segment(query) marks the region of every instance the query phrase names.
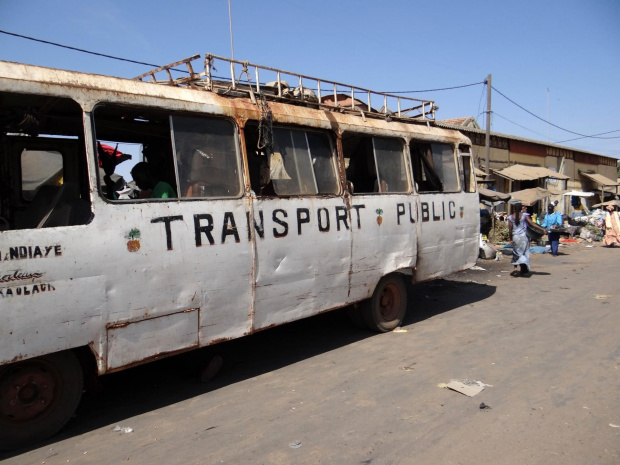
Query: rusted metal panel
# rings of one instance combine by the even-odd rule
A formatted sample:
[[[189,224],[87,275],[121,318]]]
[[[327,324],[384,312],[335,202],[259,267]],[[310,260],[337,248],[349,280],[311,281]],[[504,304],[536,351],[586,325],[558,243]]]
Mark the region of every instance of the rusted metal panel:
[[[420,220],[417,224],[418,250],[418,260],[413,279],[418,282],[445,276],[457,271],[471,267],[475,264],[478,253],[480,216],[477,193],[422,193],[420,197]]]
[[[341,197],[320,197],[314,198],[265,199],[255,201],[254,220],[264,231],[256,237],[255,296],[254,309],[254,330],[295,320],[315,314],[326,308],[342,306],[350,301],[348,277],[351,260],[351,230],[358,227],[354,216],[353,225]]]
[[[161,354],[176,352],[193,347],[198,347],[198,329],[199,309],[190,310],[159,317],[141,320],[124,325],[112,325],[107,331],[108,353],[108,371],[121,367],[131,365],[136,362]],[[153,354],[153,348],[157,348],[157,353]]]
[[[381,277],[399,270],[409,269],[415,266],[417,250],[416,237],[416,224],[418,220],[417,195],[403,194],[394,194],[382,195],[371,194],[367,195],[353,195],[352,205],[364,206],[362,208],[352,209],[352,257],[349,290],[351,300],[359,300],[371,297],[375,286]]]
[[[3,322],[0,326],[0,364],[10,361],[15,357],[27,353],[29,357],[50,353],[98,341],[101,333],[102,311],[105,304],[107,276],[99,274],[93,260],[89,263],[78,256],[83,254],[83,250],[89,250],[90,244],[86,225],[69,228],[40,229],[0,232],[0,306]]]
[[[203,90],[156,85],[145,82],[33,66],[0,61],[0,77],[12,82],[11,87],[16,92],[32,92],[32,83],[37,83],[44,90],[55,94],[74,98],[87,108],[98,101],[125,103],[135,103],[135,96],[140,95],[140,104],[169,108],[173,110],[195,111],[251,119],[259,119],[260,115],[256,106],[248,99],[232,99]],[[358,130],[369,133],[419,138],[423,140],[447,140],[458,143],[467,143],[468,139],[456,131],[440,128],[430,124],[396,121],[374,118],[363,118],[357,114],[346,114],[335,111],[300,106],[277,102],[269,102],[270,108],[279,122],[332,129],[335,124],[345,130]]]

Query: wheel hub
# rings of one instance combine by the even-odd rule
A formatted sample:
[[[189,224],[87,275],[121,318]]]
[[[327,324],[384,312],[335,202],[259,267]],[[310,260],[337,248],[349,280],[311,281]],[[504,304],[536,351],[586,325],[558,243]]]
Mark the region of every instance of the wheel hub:
[[[380,309],[382,317],[387,321],[390,321],[397,317],[399,306],[399,298],[397,290],[394,285],[388,285],[383,290],[381,294],[380,301]]]
[[[47,409],[51,404],[54,399],[54,394],[56,387],[56,382],[52,373],[40,366],[28,366],[15,370],[8,375],[0,390],[0,409],[2,416],[14,421],[23,421],[31,419],[35,417]]]

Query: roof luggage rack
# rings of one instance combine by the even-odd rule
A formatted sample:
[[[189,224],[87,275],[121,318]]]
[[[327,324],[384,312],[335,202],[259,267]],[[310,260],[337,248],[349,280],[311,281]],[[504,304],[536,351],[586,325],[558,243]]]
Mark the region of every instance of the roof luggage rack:
[[[281,100],[299,104],[345,112],[361,113],[363,118],[367,115],[380,117],[422,121],[435,120],[435,101],[417,99],[368,89],[250,63],[246,61],[238,61],[206,53],[204,60],[204,71],[196,73],[191,63],[200,58],[199,54],[152,70],[135,78],[141,81],[150,76],[150,81],[157,84],[200,88],[231,97],[249,97],[256,103],[255,94],[270,100]],[[230,68],[230,77],[215,76],[216,66],[220,61]],[[187,74],[182,77],[174,78],[172,72]],[[166,79],[158,79],[157,75],[166,72]],[[186,64],[187,70],[174,68]],[[298,85],[292,87],[286,79]]]

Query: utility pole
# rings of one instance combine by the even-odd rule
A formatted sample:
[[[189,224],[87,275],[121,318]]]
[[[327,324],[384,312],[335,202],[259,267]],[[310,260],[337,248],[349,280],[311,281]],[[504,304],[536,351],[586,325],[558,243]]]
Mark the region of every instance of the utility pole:
[[[547,89],[547,113],[548,133],[548,142],[550,142],[550,97],[550,91],[548,87]]]
[[[487,107],[486,126],[485,149],[485,171],[487,176],[490,175],[490,143],[491,121],[491,102],[492,76],[493,75],[489,74],[485,82],[487,86]]]

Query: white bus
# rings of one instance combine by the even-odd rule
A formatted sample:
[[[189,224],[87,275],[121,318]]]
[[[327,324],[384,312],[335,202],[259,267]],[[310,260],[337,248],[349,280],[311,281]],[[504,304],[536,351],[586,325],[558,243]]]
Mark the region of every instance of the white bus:
[[[351,317],[374,331],[390,331],[401,323],[408,305],[403,278],[418,283],[473,266],[478,253],[479,210],[469,139],[458,132],[434,126],[434,102],[399,97],[292,73],[207,55],[204,72],[194,73],[191,57],[130,80],[0,61],[0,419],[0,448],[12,448],[48,437],[63,427],[76,409],[82,393],[84,372],[101,375],[353,304]],[[221,69],[231,68],[230,78],[214,76],[216,61]],[[188,74],[174,80],[177,66],[187,66]],[[143,181],[132,182],[130,171],[142,173]],[[292,88],[283,77],[300,83]]]

